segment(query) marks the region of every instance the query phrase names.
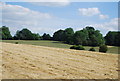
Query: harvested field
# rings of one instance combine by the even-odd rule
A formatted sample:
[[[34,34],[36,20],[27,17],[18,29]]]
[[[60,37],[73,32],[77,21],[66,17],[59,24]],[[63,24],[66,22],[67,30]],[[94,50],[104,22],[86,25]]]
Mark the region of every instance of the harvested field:
[[[85,51],[81,51],[68,49],[56,48],[40,46],[31,45],[21,44],[2,43],[1,43],[0,44],[2,44],[2,49],[0,49],[2,52],[0,55],[2,55],[2,68],[3,74],[2,78],[5,79],[117,79],[118,77],[118,55],[116,54],[102,53]]]

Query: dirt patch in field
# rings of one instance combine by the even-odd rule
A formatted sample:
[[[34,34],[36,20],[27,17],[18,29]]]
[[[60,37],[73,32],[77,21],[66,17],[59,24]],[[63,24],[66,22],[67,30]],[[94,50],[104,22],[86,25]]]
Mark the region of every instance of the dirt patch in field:
[[[5,79],[117,79],[118,77],[118,55],[116,54],[110,54],[100,53],[96,52],[82,51],[67,49],[56,48],[40,46],[29,45],[21,44],[2,43],[0,43],[2,46],[2,50],[0,47],[0,51],[2,51],[0,55],[2,55],[2,78]],[[1,58],[0,61],[1,63]]]

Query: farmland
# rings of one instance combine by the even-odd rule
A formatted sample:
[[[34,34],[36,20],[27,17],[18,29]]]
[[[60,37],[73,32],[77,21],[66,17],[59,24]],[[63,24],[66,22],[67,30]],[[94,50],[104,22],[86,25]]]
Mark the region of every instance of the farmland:
[[[49,0],[47,1],[43,0],[39,1],[31,0],[26,0],[12,1],[2,0],[0,3],[1,14],[0,39],[0,80],[5,81],[21,81],[21,79],[25,81],[29,80],[31,81],[35,80],[39,81],[44,79],[45,81],[49,80],[53,81],[53,79],[60,81],[103,81],[101,80],[108,81],[118,81],[120,78],[120,68],[119,64],[120,60],[120,31],[118,28],[118,12],[119,6],[118,2],[110,2],[107,0],[103,2],[99,0],[87,2],[70,0]]]
[[[97,52],[84,51],[74,50],[69,49],[57,48],[42,46],[32,45],[24,44],[20,44],[6,43],[2,42],[0,46],[2,45],[2,49],[0,49],[2,52],[0,55],[2,54],[2,71],[3,79],[117,79],[118,77],[118,54],[101,53]]]
[[[65,44],[58,41],[54,41],[42,40],[37,40],[39,41],[35,40],[37,41],[31,40],[33,41],[27,40],[2,40],[2,42],[13,43],[18,42],[20,44],[28,44],[33,45],[44,46],[51,47],[62,48],[69,49],[71,45]],[[120,47],[112,46],[108,46],[108,50],[107,53],[111,53],[116,54],[120,53],[118,49],[120,49]],[[92,47],[87,46],[84,46],[86,51],[87,51]],[[99,51],[99,47],[94,47],[97,52]]]

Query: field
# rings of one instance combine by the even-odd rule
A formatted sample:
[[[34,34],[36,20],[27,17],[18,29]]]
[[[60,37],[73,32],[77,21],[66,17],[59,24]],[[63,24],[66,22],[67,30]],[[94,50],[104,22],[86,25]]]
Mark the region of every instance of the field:
[[[0,60],[2,60],[2,77],[4,79],[118,79],[118,54],[101,53],[97,52],[84,51],[74,50],[69,49],[57,48],[41,46],[24,44],[17,44],[0,42],[0,46],[2,46],[2,48],[0,48],[0,52],[1,51],[0,55],[2,55],[2,59],[1,58]]]
[[[63,48],[68,49],[72,46],[71,45],[65,44],[58,41],[49,41],[43,40],[35,41],[31,40],[33,41],[28,40],[24,41],[26,40],[2,40],[3,42],[12,43],[19,42],[19,44],[28,44],[32,45],[45,46],[50,47]],[[120,47],[112,46],[108,46],[108,50],[107,53],[119,54],[120,52],[118,52],[119,50],[117,49],[120,49]],[[87,51],[92,47],[87,46],[84,46],[86,51]],[[94,47],[97,52],[99,51],[99,47]]]

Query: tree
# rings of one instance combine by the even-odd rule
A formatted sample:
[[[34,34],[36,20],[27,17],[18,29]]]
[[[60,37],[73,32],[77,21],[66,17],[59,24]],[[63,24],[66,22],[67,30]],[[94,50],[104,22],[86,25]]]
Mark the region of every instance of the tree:
[[[107,46],[108,45],[101,45],[99,48],[99,52],[103,52],[106,53],[108,49]]]
[[[42,37],[43,40],[51,40],[51,36],[48,34],[44,33]]]
[[[90,51],[95,51],[95,47],[94,49],[93,47],[88,50]]]
[[[83,43],[84,38],[85,40],[85,36],[84,32],[80,31],[76,31],[73,37],[74,44],[77,45],[82,45]]]
[[[115,37],[115,41],[113,42],[115,42],[115,46],[120,46],[120,33],[119,31]]]
[[[88,45],[91,46],[100,46],[100,45],[105,43],[104,37],[102,35],[99,30],[96,30],[92,27],[86,27],[86,28],[88,32],[89,36],[88,40],[89,38],[88,43]]]
[[[106,34],[105,38],[106,42],[107,45],[116,46],[120,46],[120,41],[119,43],[120,39],[120,31],[110,31]]]
[[[61,29],[57,31],[53,34],[53,40],[58,41],[64,41],[64,37],[63,39],[64,35],[64,30],[61,30]]]
[[[57,31],[53,34],[53,40],[58,41],[62,41],[68,44],[73,44],[73,40],[72,42],[73,38],[74,32],[72,28],[66,28],[65,30],[61,30],[61,29]]]
[[[92,34],[89,34],[89,41],[90,41],[89,45],[92,46],[100,46],[100,45],[105,43],[105,42],[104,38],[100,32],[101,31],[96,30],[95,31],[94,30]]]
[[[65,43],[69,44],[73,44],[72,38],[74,34],[74,32],[72,28],[67,28],[64,30],[63,39],[65,42]]]
[[[88,27],[84,28],[82,29],[84,30],[76,31],[73,37],[74,41],[73,39],[74,43],[74,44],[81,45],[95,46],[100,46],[98,45],[104,44],[104,39],[101,33],[99,32],[101,31],[96,30],[92,27]]]
[[[33,34],[33,39],[35,40],[39,40],[43,38],[37,33],[38,34],[34,33]]]
[[[0,39],[7,40],[12,39],[12,37],[10,33],[9,28],[5,26],[2,26],[0,29]]]
[[[25,40],[34,40],[35,33],[34,35],[31,31],[26,28],[22,29],[21,31],[17,31],[15,37],[14,35],[14,39]]]
[[[85,50],[85,49],[82,45],[74,45],[69,48],[71,49],[81,50]]]

